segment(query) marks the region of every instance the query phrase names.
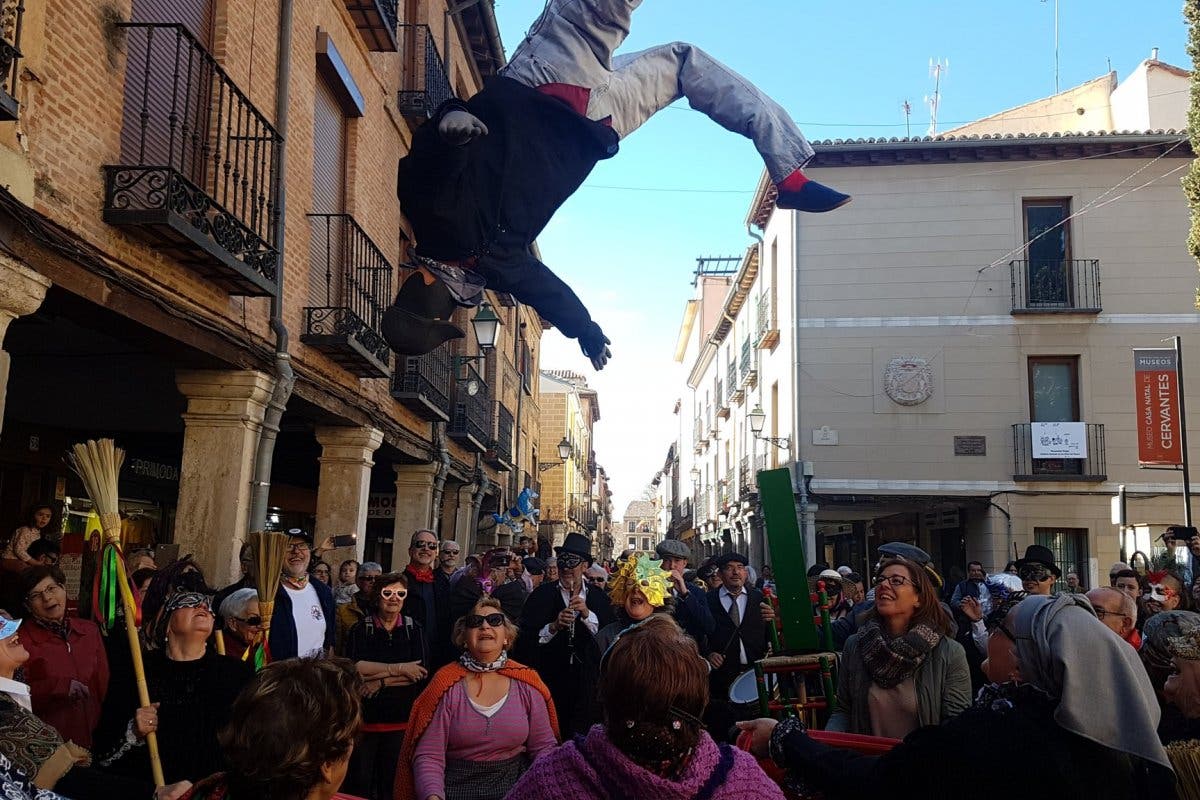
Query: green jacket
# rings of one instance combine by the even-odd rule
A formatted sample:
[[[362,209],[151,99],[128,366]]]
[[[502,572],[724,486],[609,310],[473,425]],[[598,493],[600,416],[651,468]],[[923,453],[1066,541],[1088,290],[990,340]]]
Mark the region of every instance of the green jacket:
[[[963,647],[951,638],[943,636],[939,644],[918,668],[915,676],[918,704],[918,720],[921,727],[938,724],[959,714],[972,703],[970,674]],[[858,648],[861,634],[856,633],[847,640],[838,670],[837,700],[835,710],[825,730],[871,735],[872,731],[868,705],[868,694],[872,681]]]

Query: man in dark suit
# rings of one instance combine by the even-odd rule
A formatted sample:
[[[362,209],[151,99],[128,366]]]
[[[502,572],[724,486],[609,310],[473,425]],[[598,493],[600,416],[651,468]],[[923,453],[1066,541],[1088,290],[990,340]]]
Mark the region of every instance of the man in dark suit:
[[[534,667],[549,689],[557,711],[562,734],[565,740],[577,733],[585,733],[590,725],[596,687],[594,677],[598,670],[587,668],[586,660],[594,656],[593,639],[597,632],[615,619],[608,596],[603,589],[586,586],[582,575],[592,561],[589,540],[581,534],[569,533],[562,546],[556,547],[559,579],[551,583],[544,583],[532,592],[526,601],[519,624],[521,635],[517,641],[515,657],[521,662]]]
[[[414,532],[410,540],[409,551],[409,563],[404,570],[408,584],[408,595],[402,610],[403,614],[420,622],[424,627],[426,639],[430,644],[432,667],[439,667],[454,659],[457,655],[450,642],[453,624],[450,609],[450,584],[447,574],[435,565],[440,545],[437,534],[427,529],[421,529]]]
[[[732,724],[738,717],[728,703],[728,694],[731,683],[757,661],[765,656],[769,634],[768,625],[774,623],[774,609],[764,601],[764,593],[748,585],[747,557],[737,553],[725,553],[716,560],[723,585],[708,592],[707,603],[716,623],[714,631],[708,636],[704,653],[712,668],[710,675],[710,706],[707,715],[710,732],[720,740],[725,739]]]

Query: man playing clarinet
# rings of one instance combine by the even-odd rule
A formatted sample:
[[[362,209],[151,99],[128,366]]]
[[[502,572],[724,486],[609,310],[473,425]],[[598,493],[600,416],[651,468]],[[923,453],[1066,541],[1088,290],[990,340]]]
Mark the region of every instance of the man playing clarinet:
[[[557,711],[564,741],[577,733],[585,733],[591,723],[590,714],[596,689],[594,682],[595,669],[587,669],[586,660],[594,657],[592,641],[598,630],[615,620],[608,596],[602,589],[585,585],[583,574],[592,561],[590,542],[583,534],[569,532],[561,546],[555,548],[559,574],[558,581],[541,585],[531,593],[524,607],[519,626],[522,633],[516,646],[518,660],[535,668],[549,689]]]

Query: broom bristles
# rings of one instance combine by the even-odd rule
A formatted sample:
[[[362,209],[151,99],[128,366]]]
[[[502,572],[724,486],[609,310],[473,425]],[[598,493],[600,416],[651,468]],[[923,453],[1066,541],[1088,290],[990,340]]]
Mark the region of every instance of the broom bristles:
[[[1176,774],[1176,791],[1180,800],[1200,800],[1200,740],[1191,740],[1170,744],[1165,748]]]
[[[261,615],[265,622],[269,617],[268,611],[273,608],[276,593],[281,582],[282,571],[287,552],[289,537],[284,533],[265,531],[257,531],[249,533],[249,542],[254,553],[255,576]]]
[[[67,455],[68,464],[79,476],[100,520],[107,540],[119,544],[120,530],[118,479],[125,456],[124,450],[116,447],[113,439],[100,439],[75,444]]]

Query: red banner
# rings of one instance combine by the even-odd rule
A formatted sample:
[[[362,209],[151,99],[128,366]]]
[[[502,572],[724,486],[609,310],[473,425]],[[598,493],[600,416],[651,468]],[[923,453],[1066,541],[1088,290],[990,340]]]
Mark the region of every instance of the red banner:
[[[1136,396],[1139,466],[1178,466],[1182,464],[1181,425],[1177,363],[1177,355],[1174,349],[1134,349],[1135,388]]]

